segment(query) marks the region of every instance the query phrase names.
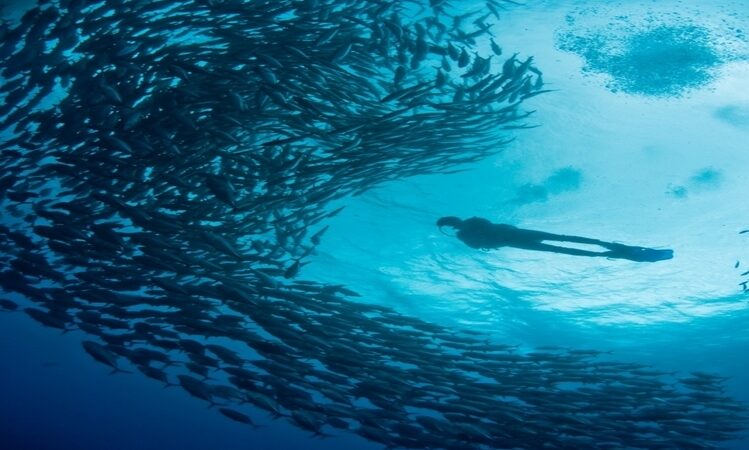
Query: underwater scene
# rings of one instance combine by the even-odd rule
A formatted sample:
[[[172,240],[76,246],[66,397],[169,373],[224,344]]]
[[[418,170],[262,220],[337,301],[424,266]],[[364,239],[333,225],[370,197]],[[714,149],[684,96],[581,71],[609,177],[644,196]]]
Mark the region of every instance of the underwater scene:
[[[575,449],[749,449],[749,3],[739,0],[590,0],[31,0],[2,2],[0,29],[0,450]]]

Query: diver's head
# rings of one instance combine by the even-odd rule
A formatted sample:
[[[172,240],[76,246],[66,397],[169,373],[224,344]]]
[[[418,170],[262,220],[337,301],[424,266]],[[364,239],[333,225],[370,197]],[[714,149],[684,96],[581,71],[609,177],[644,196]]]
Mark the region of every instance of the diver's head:
[[[445,216],[447,217],[442,217],[437,221],[437,225],[440,229],[445,226],[449,226],[456,229],[460,229],[464,221],[457,217],[451,216]]]

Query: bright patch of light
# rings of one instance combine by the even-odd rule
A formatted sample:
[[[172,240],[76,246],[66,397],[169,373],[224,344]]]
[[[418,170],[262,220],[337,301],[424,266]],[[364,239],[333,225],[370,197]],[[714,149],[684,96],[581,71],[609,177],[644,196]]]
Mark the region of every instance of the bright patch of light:
[[[689,14],[689,25],[702,27],[719,44],[729,38],[731,54],[721,56],[723,63],[705,85],[674,97],[638,95],[610,91],[605,75],[584,72],[581,58],[558,48],[558,31],[548,28],[552,22],[569,31],[570,8],[548,1],[549,5],[514,11],[497,36],[508,58],[517,48],[534,58],[549,88],[557,90],[528,101],[525,108],[538,110],[532,119],[542,127],[516,133],[517,140],[496,158],[482,162],[467,172],[440,176],[426,176],[389,184],[356,199],[331,225],[330,235],[323,239],[318,260],[306,268],[305,276],[337,280],[377,301],[430,320],[470,324],[494,330],[505,329],[513,322],[529,322],[533,314],[551,313],[563,320],[599,325],[648,325],[683,322],[745,310],[749,305],[749,295],[740,292],[741,273],[749,269],[749,234],[738,234],[749,225],[746,203],[749,157],[743,142],[749,141],[749,47],[740,35],[727,35],[726,23],[749,30],[749,17],[708,4]],[[434,222],[444,215],[477,216],[530,229],[589,237],[632,245],[674,249],[674,260],[646,263],[545,253],[506,248],[484,252],[469,249],[454,237],[440,234]],[[676,2],[627,2],[574,12],[576,23],[603,24],[634,11],[647,11],[628,20],[658,19],[678,28],[686,14]]]

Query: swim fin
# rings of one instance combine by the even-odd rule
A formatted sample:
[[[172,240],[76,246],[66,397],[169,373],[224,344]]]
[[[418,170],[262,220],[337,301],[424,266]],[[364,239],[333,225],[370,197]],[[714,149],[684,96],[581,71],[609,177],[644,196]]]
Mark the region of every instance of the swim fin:
[[[611,251],[604,253],[607,257],[619,259],[625,259],[638,262],[654,262],[671,259],[673,258],[673,250],[667,249],[656,249],[634,246],[628,246],[620,244],[615,244],[607,246]]]

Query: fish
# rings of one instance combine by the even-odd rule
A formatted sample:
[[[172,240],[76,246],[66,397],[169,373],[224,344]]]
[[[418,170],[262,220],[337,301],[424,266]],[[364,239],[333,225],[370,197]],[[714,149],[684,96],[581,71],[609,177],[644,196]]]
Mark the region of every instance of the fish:
[[[85,340],[81,342],[84,350],[97,361],[112,368],[111,374],[118,373],[131,373],[122,369],[118,365],[116,355],[111,352],[105,347],[93,341]]]
[[[336,239],[334,221],[350,198],[386,182],[417,175],[449,173],[495,154],[509,143],[508,129],[527,129],[528,103],[547,92],[534,59],[514,53],[496,68],[503,38],[493,25],[513,2],[486,0],[469,9],[446,0],[407,0],[403,2],[309,0],[176,2],[171,0],[86,2],[38,2],[19,20],[0,23],[0,54],[3,82],[1,163],[0,287],[10,298],[0,300],[2,312],[21,311],[41,326],[81,333],[83,352],[118,374],[133,366],[141,376],[214,406],[225,419],[256,427],[241,405],[248,403],[317,437],[330,437],[332,428],[392,447],[416,448],[537,447],[579,448],[601,443],[611,446],[713,447],[745,431],[746,406],[721,392],[725,379],[703,375],[673,376],[633,364],[604,360],[606,349],[534,349],[494,340],[479,331],[447,327],[376,304],[364,288],[305,278],[304,268],[324,239]],[[644,419],[659,420],[642,435]]]
[[[251,418],[245,414],[230,408],[218,408],[219,412],[226,417],[236,422],[249,425],[254,428],[258,428],[259,426],[253,422]]]
[[[234,208],[237,208],[236,190],[229,180],[223,177],[211,174],[204,174],[206,185],[211,192],[221,201]]]
[[[1,308],[6,311],[10,312],[18,310],[19,307],[17,303],[11,300],[3,298],[0,298],[0,308]]]

